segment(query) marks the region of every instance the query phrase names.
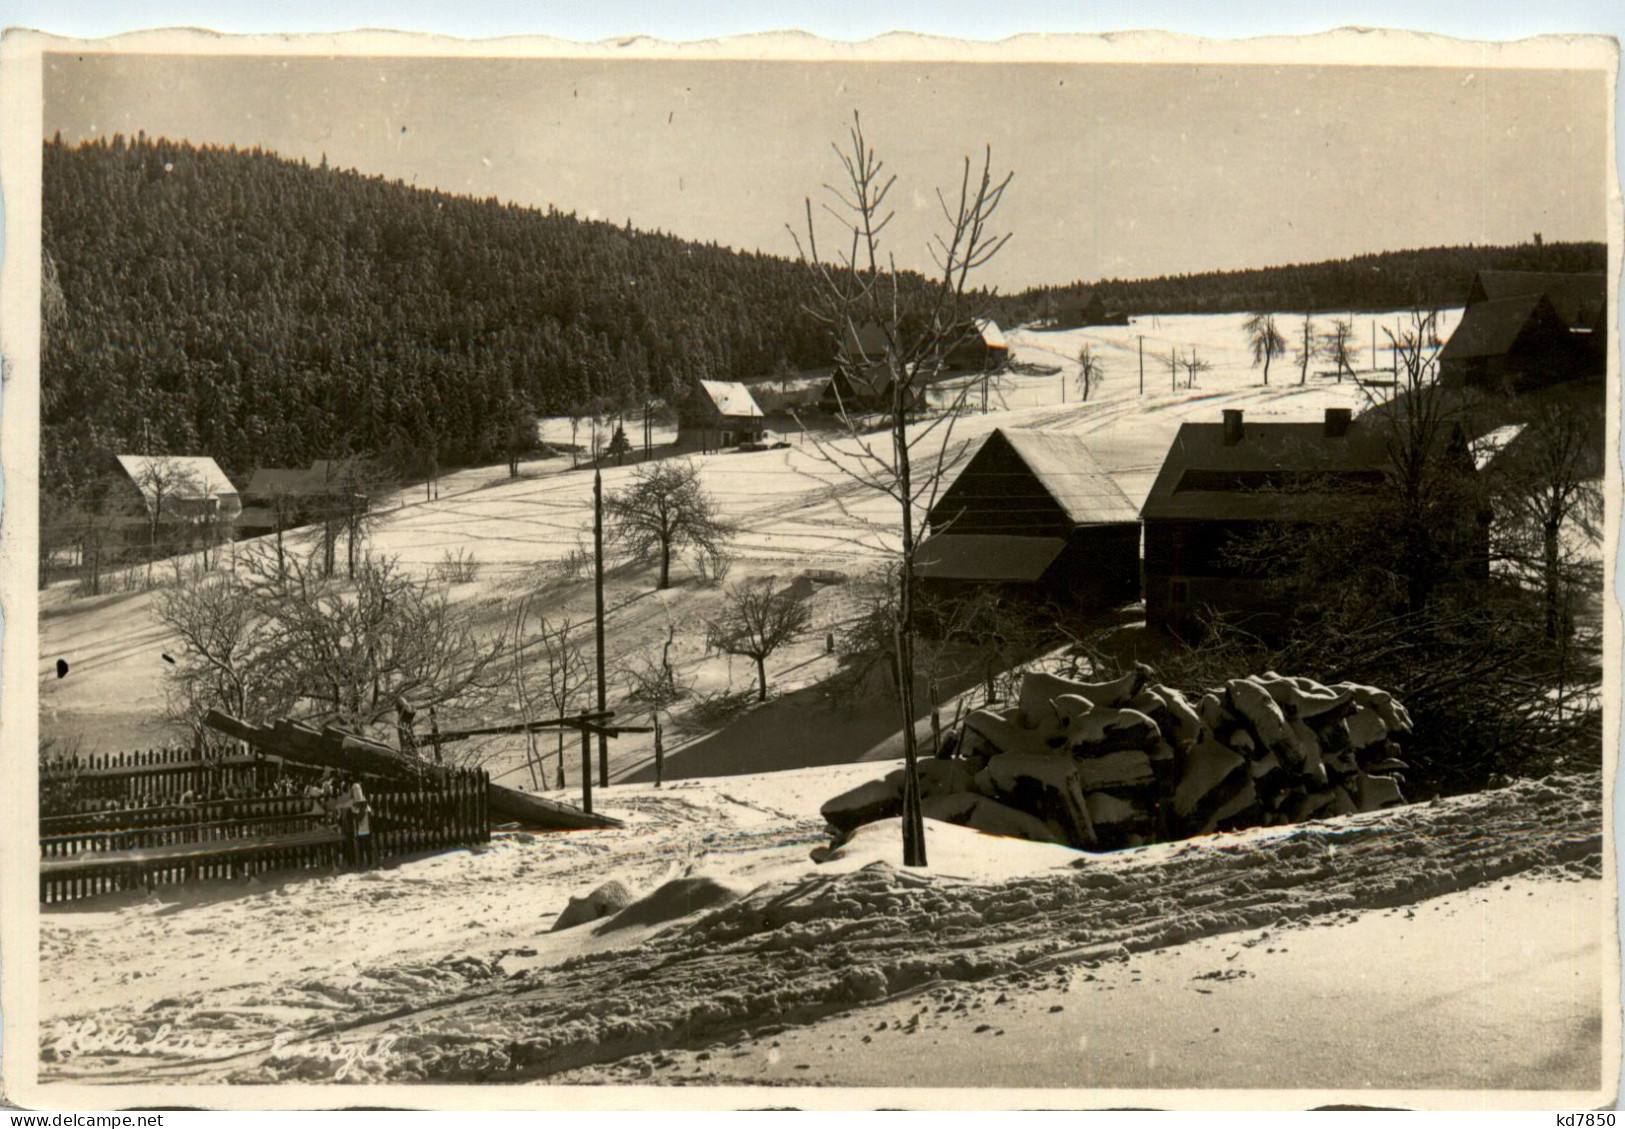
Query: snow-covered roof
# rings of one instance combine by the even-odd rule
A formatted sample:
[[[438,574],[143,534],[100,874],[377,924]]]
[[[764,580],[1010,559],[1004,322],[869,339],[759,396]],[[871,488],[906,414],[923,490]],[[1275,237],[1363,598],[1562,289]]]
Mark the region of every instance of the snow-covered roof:
[[[994,348],[1008,348],[1008,343],[997,323],[991,319],[976,319],[976,326],[985,345]]]
[[[1362,417],[1354,419],[1340,435],[1329,435],[1324,422],[1245,421],[1238,442],[1227,442],[1223,423],[1184,422],[1172,443],[1141,512],[1149,520],[1302,520],[1342,516],[1350,505],[1381,486],[1391,463],[1385,427]]]
[[[176,513],[190,513],[198,503],[211,499],[219,500],[219,517],[234,517],[240,510],[238,491],[212,457],[202,456],[174,456],[118,455],[117,461],[140,493],[150,513],[161,495],[165,506],[176,505]]]
[[[1470,445],[1470,450],[1476,467],[1481,470],[1490,463],[1524,431],[1525,424],[1515,423],[1498,427],[1472,441]]]
[[[1139,516],[1133,504],[1109,474],[1093,459],[1082,436],[1060,431],[999,428],[988,438],[1002,437],[1072,520],[1079,524],[1138,522]]]
[[[716,407],[720,414],[726,417],[745,418],[761,418],[765,415],[744,383],[700,380],[700,388]]]

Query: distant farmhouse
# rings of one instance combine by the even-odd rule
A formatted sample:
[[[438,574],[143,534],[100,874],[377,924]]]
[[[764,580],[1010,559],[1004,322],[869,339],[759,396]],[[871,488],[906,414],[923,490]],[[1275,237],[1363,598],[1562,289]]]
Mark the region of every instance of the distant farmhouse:
[[[679,445],[704,450],[719,450],[761,441],[766,431],[765,414],[745,384],[739,382],[700,380],[695,392],[684,402],[679,431]]]
[[[1050,327],[1054,329],[1068,329],[1099,325],[1126,325],[1130,322],[1127,314],[1108,310],[1098,290],[1086,289],[1075,295],[1069,295],[1046,303]]]
[[[1008,343],[998,324],[989,318],[976,319],[964,326],[945,359],[945,367],[952,372],[992,372],[1002,368],[1009,362],[1010,352]]]
[[[928,514],[929,535],[916,557],[917,574],[928,588],[947,593],[996,585],[1024,598],[1061,601],[1099,609],[1133,601],[1138,597],[1140,527],[1132,502],[1092,457],[1082,439],[1066,432],[997,428],[984,441]]]
[[[1266,630],[1284,611],[1279,591],[1265,565],[1236,558],[1233,551],[1281,524],[1306,525],[1345,517],[1383,487],[1392,463],[1384,425],[1353,419],[1349,409],[1327,408],[1323,422],[1245,423],[1241,410],[1224,410],[1222,423],[1183,423],[1142,510],[1145,527],[1145,593],[1147,623],[1185,636],[1195,631],[1201,610],[1247,619],[1255,629]],[[1471,463],[1463,434],[1452,433],[1452,448]]]
[[[888,363],[889,343],[883,330],[871,322],[846,330],[835,368],[819,397],[819,406],[827,411],[873,411],[891,407],[893,374]],[[952,336],[952,344],[942,362],[941,370],[917,381],[909,390],[907,408],[912,411],[924,404],[928,387],[943,380],[969,373],[996,372],[1007,365],[1011,350],[998,323],[984,318],[963,323]]]
[[[164,553],[181,551],[204,541],[219,540],[241,516],[242,504],[238,491],[212,458],[203,456],[120,455],[115,459],[122,473],[118,479],[127,500],[126,517],[120,522],[127,544],[151,544],[155,552]]]
[[[302,468],[257,467],[244,491],[240,528],[245,535],[254,536],[316,522],[336,513],[367,513],[369,498],[360,484],[368,478],[360,460],[316,460]]]
[[[1441,380],[1456,386],[1528,391],[1572,378],[1601,375],[1606,369],[1607,288],[1605,275],[1515,271],[1480,271],[1475,278],[1461,322],[1439,354]]]

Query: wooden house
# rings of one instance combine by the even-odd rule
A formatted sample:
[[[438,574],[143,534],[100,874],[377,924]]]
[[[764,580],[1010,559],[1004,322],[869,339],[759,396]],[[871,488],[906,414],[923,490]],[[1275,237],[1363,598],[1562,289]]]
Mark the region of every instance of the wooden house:
[[[242,501],[237,489],[212,458],[201,456],[169,456],[119,455],[116,460],[130,486],[132,499],[147,516],[166,522],[193,524],[218,524],[234,522],[242,511]]]
[[[679,428],[679,443],[686,446],[697,446],[702,450],[721,450],[761,441],[766,430],[765,414],[745,384],[739,382],[700,380],[694,394],[685,401]]]
[[[1462,319],[1439,355],[1440,378],[1453,385],[1526,392],[1575,377],[1600,376],[1606,369],[1606,281],[1604,275],[1517,271],[1481,271],[1476,275]]]
[[[1181,635],[1190,633],[1204,609],[1246,621],[1256,630],[1267,631],[1286,609],[1271,565],[1237,552],[1270,530],[1345,518],[1371,501],[1387,482],[1392,462],[1388,439],[1391,432],[1383,422],[1354,419],[1349,408],[1328,408],[1322,422],[1245,422],[1241,410],[1224,410],[1222,423],[1185,423],[1177,433],[1141,512],[1145,531],[1145,594],[1147,622]],[[1453,447],[1471,467],[1471,453],[1458,428],[1448,435]],[[1467,514],[1472,551],[1487,550],[1477,539],[1484,529]]]
[[[1003,369],[1011,357],[1008,343],[997,323],[986,318],[976,319],[965,325],[957,336],[944,361],[944,367],[950,372],[991,372]]]
[[[204,456],[120,455],[116,457],[118,472],[114,479],[124,496],[123,504],[115,502],[114,509],[121,515],[116,523],[126,544],[146,547],[161,554],[185,551],[200,545],[228,539],[243,510],[239,491],[212,458]]]
[[[928,513],[929,536],[917,551],[916,572],[925,586],[946,592],[995,585],[1023,598],[1060,601],[1098,608],[1132,602],[1138,597],[1140,528],[1133,504],[1090,454],[1082,438],[1065,432],[999,428],[987,436]]]
[[[314,522],[335,514],[365,513],[370,505],[366,485],[372,476],[363,460],[355,459],[315,460],[303,468],[260,467],[255,470],[243,492],[243,513],[239,525],[246,535],[259,535]]]
[[[1047,303],[1051,329],[1070,329],[1101,325],[1121,326],[1129,324],[1128,314],[1108,309],[1099,291],[1094,289],[1085,289],[1075,294],[1064,296]]]

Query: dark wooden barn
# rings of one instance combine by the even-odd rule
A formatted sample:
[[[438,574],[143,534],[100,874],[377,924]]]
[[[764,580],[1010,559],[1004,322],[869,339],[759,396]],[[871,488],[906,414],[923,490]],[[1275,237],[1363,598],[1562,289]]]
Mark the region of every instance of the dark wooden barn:
[[[1327,408],[1323,422],[1245,422],[1241,410],[1225,410],[1222,423],[1183,423],[1141,511],[1145,529],[1145,594],[1147,623],[1187,636],[1199,626],[1199,614],[1206,610],[1246,622],[1252,629],[1267,632],[1286,608],[1267,562],[1252,560],[1236,550],[1259,540],[1268,530],[1344,518],[1385,486],[1392,463],[1385,423],[1353,418],[1350,409]],[[1464,436],[1452,431],[1451,442],[1471,464]],[[1475,541],[1482,528],[1467,514]]]
[[[1009,362],[1010,354],[1008,343],[997,323],[989,319],[977,319],[963,327],[945,359],[944,368],[954,372],[993,372],[1003,368]]]
[[[263,467],[255,469],[243,493],[243,509],[239,527],[245,535],[253,536],[287,529],[341,515],[365,514],[369,508],[368,487],[377,476],[362,459],[313,460],[306,468]]]
[[[1439,355],[1441,378],[1454,385],[1526,392],[1572,378],[1602,375],[1606,369],[1606,281],[1604,275],[1517,271],[1481,271],[1476,275],[1461,322]]]
[[[916,572],[927,586],[946,592],[996,584],[1024,598],[1062,601],[1089,607],[1106,607],[1135,601],[1139,587],[1139,525],[1133,504],[1093,458],[1081,437],[1062,432],[997,428],[981,444],[927,515],[930,534],[917,555]]]

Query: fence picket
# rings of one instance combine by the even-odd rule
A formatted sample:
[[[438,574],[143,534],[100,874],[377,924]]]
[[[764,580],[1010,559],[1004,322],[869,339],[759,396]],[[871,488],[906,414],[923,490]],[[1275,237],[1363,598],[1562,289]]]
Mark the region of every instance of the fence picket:
[[[120,796],[158,806],[41,817],[41,862],[40,899],[44,905],[133,889],[246,876],[276,870],[332,868],[344,844],[301,795],[244,797],[201,801],[202,794],[253,789],[284,775],[315,778],[314,770],[222,751],[167,748],[92,755],[41,767],[42,780],[67,780],[84,799],[98,804]],[[368,780],[365,785],[372,811],[372,840],[378,859],[488,841],[487,774],[478,770],[454,770],[432,783]],[[185,805],[162,802],[177,799],[189,789],[200,799]],[[153,858],[142,851],[179,851],[177,858]]]

